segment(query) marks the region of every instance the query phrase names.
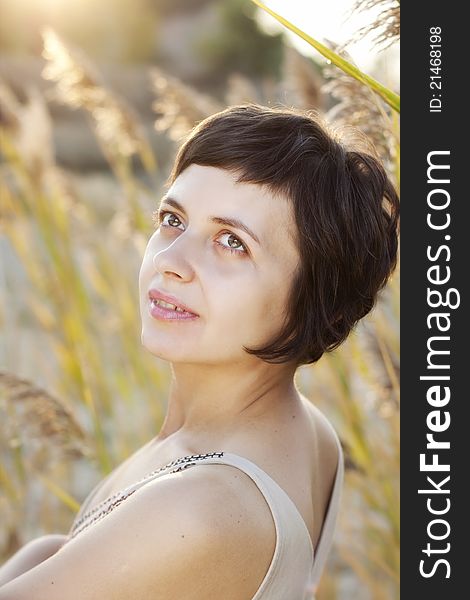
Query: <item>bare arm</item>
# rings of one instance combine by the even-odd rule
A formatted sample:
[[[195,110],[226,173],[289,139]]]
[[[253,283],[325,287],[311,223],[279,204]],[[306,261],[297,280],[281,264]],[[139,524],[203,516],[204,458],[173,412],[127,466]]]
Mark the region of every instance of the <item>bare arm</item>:
[[[221,597],[228,600],[252,597],[267,570],[273,552],[275,535],[274,524],[263,498],[250,480],[240,490],[240,479],[227,466],[199,466],[179,474],[162,477],[141,488],[103,518],[66,543],[62,548],[47,560],[0,588],[0,600],[31,600],[33,590],[35,600],[95,600],[105,598],[117,600],[134,600],[180,598],[195,600]]]
[[[48,558],[56,553],[65,542],[68,537],[59,533],[42,536],[27,543],[21,548],[0,567],[0,587],[22,574],[28,571]]]

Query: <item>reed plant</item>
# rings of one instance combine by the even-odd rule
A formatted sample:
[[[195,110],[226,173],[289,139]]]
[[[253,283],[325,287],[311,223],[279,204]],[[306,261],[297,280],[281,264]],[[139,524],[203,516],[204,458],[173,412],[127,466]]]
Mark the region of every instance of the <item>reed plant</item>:
[[[45,32],[45,55],[49,62],[44,76],[56,80],[61,100],[86,112],[115,176],[115,208],[109,218],[103,219],[94,205],[96,199],[83,197],[73,177],[58,167],[51,138],[52,125],[45,99],[32,90],[25,103],[20,103],[5,84],[0,89],[2,108],[7,116],[1,139],[1,202],[3,254],[9,261],[3,261],[3,309],[4,377],[17,376],[26,355],[31,389],[40,383],[46,392],[67,407],[88,434],[88,452],[94,471],[83,480],[83,464],[75,465],[72,459],[60,463],[60,471],[49,473],[47,487],[25,451],[31,441],[25,433],[24,420],[28,413],[21,412],[16,416],[18,433],[2,437],[2,483],[8,481],[9,495],[2,495],[2,506],[15,517],[5,521],[11,525],[1,541],[13,550],[8,540],[29,537],[40,532],[43,526],[35,513],[21,522],[20,515],[28,515],[32,497],[41,496],[41,503],[51,499],[52,526],[66,530],[86,491],[107,473],[144,439],[149,439],[161,422],[163,408],[159,398],[166,383],[161,371],[141,349],[139,324],[136,312],[138,305],[137,272],[151,226],[152,193],[143,187],[133,173],[132,160],[137,153],[149,171],[155,170],[155,161],[138,121],[121,100],[96,81],[88,69],[53,32]],[[18,412],[18,402],[2,395],[2,415]],[[22,537],[14,531],[15,523],[22,523]],[[65,506],[59,511],[50,493]],[[42,443],[51,443],[49,436],[42,436]],[[44,403],[45,395],[36,402]],[[16,460],[7,459],[15,453]]]

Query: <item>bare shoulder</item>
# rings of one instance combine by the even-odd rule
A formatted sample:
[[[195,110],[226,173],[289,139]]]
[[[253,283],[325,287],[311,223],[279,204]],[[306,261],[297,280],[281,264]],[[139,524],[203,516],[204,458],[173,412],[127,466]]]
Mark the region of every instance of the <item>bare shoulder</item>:
[[[89,600],[109,597],[118,600],[128,598],[161,600],[174,597],[195,600],[216,597],[232,600],[254,596],[268,568],[275,548],[275,530],[270,511],[259,490],[247,475],[231,466],[210,464],[191,467],[179,473],[163,476],[141,488],[95,524],[68,542],[53,556],[0,589],[0,600],[27,600],[34,588],[36,600]]]

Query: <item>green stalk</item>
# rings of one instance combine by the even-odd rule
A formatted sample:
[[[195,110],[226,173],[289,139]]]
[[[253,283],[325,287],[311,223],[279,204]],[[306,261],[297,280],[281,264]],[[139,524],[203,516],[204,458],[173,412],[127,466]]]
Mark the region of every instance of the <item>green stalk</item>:
[[[362,83],[367,85],[398,113],[400,112],[400,96],[360,70],[348,61],[330,49],[301,30],[284,18],[268,7],[262,2],[258,0],[251,0],[260,8],[272,16],[280,23],[303,39],[339,68]]]

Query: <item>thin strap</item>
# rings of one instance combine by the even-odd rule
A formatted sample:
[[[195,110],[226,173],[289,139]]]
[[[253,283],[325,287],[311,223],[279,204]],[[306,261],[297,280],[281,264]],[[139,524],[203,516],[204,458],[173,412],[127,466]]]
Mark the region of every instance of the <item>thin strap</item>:
[[[332,428],[337,444],[339,453],[337,469],[334,484],[325,518],[315,551],[315,557],[312,575],[312,584],[316,590],[332,545],[335,526],[342,492],[344,477],[344,457],[343,450],[336,431]]]

